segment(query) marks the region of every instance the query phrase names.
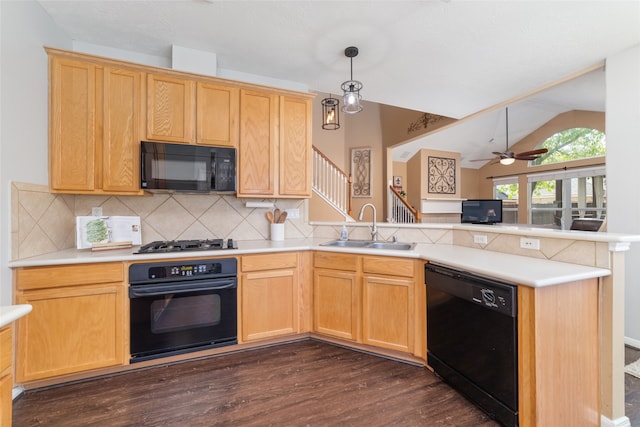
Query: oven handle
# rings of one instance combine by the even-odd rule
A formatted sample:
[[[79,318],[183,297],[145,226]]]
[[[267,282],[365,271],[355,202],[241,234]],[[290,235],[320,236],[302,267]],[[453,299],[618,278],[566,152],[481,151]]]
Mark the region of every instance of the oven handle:
[[[184,293],[211,290],[217,290],[237,288],[237,281],[235,277],[231,279],[219,279],[215,281],[209,281],[202,283],[189,283],[174,285],[131,286],[129,290],[129,297],[132,298]]]

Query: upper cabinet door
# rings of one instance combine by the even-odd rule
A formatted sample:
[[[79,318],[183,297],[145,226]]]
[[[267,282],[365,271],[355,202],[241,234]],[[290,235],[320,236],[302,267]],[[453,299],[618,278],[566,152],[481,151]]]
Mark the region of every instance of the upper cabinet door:
[[[273,196],[276,186],[275,182],[276,172],[275,166],[276,132],[278,116],[278,95],[258,91],[241,90],[241,115],[238,172],[238,196]]]
[[[197,85],[197,96],[196,127],[197,137],[195,143],[205,145],[224,146],[237,147],[239,136],[239,89],[235,87],[223,86],[210,83],[199,82]]]
[[[95,95],[95,80],[96,68],[93,64],[70,59],[51,57],[50,62],[50,110],[49,114],[50,186],[53,191],[90,191],[94,189],[95,172],[94,168],[96,108]]]
[[[140,191],[140,161],[139,153],[141,120],[142,80],[143,76],[142,72],[104,67],[104,122],[102,156],[102,187],[105,192],[133,192]]]
[[[195,143],[195,82],[191,80],[176,78],[162,75],[148,74],[147,83],[147,139],[172,142]]]
[[[311,192],[312,165],[311,160],[311,118],[312,112],[311,101],[307,99],[283,96],[280,102],[280,139],[279,162],[279,195],[284,196],[311,197]]]

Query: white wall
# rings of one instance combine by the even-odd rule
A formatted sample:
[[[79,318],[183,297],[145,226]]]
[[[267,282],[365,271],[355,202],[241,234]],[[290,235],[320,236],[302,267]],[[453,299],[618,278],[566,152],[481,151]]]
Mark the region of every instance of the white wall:
[[[640,191],[638,187],[640,180],[640,142],[640,44],[630,49],[608,58],[606,65],[606,88],[607,92],[606,113],[607,152],[606,161],[608,231],[613,232],[640,234]],[[630,252],[626,254],[625,264],[626,268],[625,293],[625,331],[626,341],[635,346],[640,346],[640,244],[633,244]]]
[[[47,153],[48,111],[48,75],[47,56],[42,46],[53,46],[70,50],[71,40],[60,31],[38,3],[30,1],[0,1],[1,44],[0,53],[0,195],[0,305],[11,304],[11,272],[7,265],[10,256],[10,181],[16,181],[43,184],[48,184],[48,157]]]

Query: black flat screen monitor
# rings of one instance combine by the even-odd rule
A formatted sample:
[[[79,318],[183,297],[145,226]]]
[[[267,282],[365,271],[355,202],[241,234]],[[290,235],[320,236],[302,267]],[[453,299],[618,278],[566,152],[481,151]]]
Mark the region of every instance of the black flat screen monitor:
[[[498,199],[476,199],[462,201],[462,206],[461,223],[487,224],[502,223],[502,200]]]

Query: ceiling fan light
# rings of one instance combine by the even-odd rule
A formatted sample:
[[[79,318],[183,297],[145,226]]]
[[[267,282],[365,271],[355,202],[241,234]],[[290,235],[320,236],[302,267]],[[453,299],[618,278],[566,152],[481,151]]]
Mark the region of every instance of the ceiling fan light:
[[[514,163],[515,162],[515,158],[510,157],[506,157],[499,160],[502,165],[510,165]]]

